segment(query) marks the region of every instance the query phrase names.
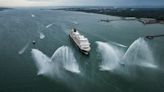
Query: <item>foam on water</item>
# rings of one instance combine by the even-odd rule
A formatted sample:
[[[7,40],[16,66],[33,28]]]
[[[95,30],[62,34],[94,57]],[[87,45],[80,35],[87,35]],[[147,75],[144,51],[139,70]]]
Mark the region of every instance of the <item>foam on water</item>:
[[[104,42],[96,41],[98,42],[96,42],[98,46],[97,51],[101,54],[102,58],[102,62],[100,66],[101,68],[101,70],[112,70],[116,68],[118,66],[123,55],[123,51],[115,46],[112,45]]]
[[[140,38],[136,40],[130,45],[130,46],[126,52],[123,59],[124,59],[124,63],[128,65],[137,65],[147,67],[153,68],[157,68],[157,64],[156,66],[154,56],[151,49],[148,44],[145,40],[144,38]]]
[[[30,43],[29,41],[18,53],[21,54],[23,54],[26,50],[28,47]]]
[[[49,24],[45,27],[48,28],[49,28],[55,24],[53,23]]]
[[[40,33],[39,31],[40,39],[44,39],[45,37],[45,35],[41,32]]]

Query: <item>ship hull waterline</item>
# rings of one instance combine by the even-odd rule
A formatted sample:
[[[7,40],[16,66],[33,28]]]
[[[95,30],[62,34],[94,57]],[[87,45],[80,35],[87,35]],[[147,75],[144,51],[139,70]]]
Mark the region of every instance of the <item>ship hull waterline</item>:
[[[89,51],[82,50],[76,43],[71,36],[70,34],[69,37],[71,40],[74,45],[75,43],[75,45],[79,50],[82,54],[87,55],[91,54],[89,52]]]

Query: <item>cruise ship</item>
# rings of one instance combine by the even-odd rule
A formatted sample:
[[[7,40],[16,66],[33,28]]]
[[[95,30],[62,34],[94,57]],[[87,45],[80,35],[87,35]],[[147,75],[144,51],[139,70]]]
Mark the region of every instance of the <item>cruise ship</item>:
[[[87,38],[80,34],[79,31],[74,28],[74,29],[71,30],[69,35],[70,37],[78,47],[82,52],[83,53],[87,55],[88,55],[91,49],[90,44]]]

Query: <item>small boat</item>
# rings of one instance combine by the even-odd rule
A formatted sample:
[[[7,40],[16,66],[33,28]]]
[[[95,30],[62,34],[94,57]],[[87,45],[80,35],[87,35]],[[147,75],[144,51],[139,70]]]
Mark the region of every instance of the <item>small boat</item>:
[[[88,55],[91,49],[90,44],[88,39],[79,33],[79,30],[78,32],[75,28],[71,30],[69,35],[70,37],[74,42],[77,46],[82,52],[83,53],[86,55]]]
[[[146,38],[150,40],[154,39],[154,37],[152,36],[146,36]]]
[[[36,43],[36,41],[33,40],[32,43],[34,46]]]
[[[158,37],[164,37],[163,33],[162,35],[156,35],[150,36],[146,36],[147,39],[151,40]]]

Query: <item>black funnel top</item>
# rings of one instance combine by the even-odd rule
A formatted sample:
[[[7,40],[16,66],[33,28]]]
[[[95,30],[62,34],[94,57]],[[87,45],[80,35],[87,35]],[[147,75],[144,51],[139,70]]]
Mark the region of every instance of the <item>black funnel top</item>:
[[[76,29],[74,27],[73,31],[76,32]]]

